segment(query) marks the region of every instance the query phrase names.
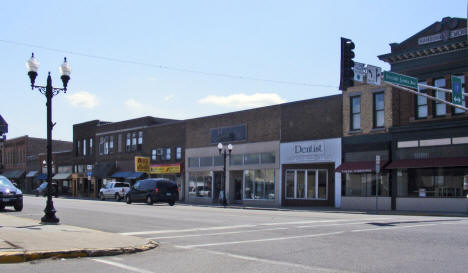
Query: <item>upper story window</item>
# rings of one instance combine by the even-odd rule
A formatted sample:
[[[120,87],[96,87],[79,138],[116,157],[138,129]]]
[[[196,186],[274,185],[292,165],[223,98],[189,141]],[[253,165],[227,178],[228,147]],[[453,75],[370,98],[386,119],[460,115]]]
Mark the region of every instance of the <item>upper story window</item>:
[[[246,140],[247,134],[247,126],[245,125],[239,125],[237,126],[233,126],[225,127],[210,129],[210,140],[212,144],[216,144],[220,142],[223,142],[242,141]]]
[[[142,151],[143,137],[143,132],[141,131],[139,131],[138,134],[137,150],[138,151]]]
[[[165,160],[170,160],[171,158],[171,148],[166,148],[165,151]]]
[[[114,136],[112,135],[110,136],[109,137],[109,153],[113,153],[114,151]]]
[[[86,139],[83,139],[83,155],[86,156],[87,144],[86,146],[87,142],[86,144]]]
[[[76,148],[76,154],[77,156],[80,155],[81,149],[81,144],[80,146],[81,141],[79,140],[77,140],[76,145],[77,145]]]
[[[131,133],[127,133],[126,136],[126,150],[128,153],[131,149]]]
[[[446,114],[446,104],[442,103],[443,102],[436,101],[435,106],[435,116],[445,116]],[[435,87],[445,87],[446,85],[446,83],[445,78],[439,78],[441,79],[436,79],[434,83]],[[441,91],[436,91],[434,95],[438,98],[446,101],[446,96],[445,92]]]
[[[177,147],[176,150],[176,159],[179,160],[182,158],[182,149],[181,147]]]
[[[351,123],[351,127],[350,125],[351,130],[358,130],[361,128],[360,123],[360,112],[361,114],[360,105],[360,96],[354,96],[350,98],[351,106],[351,117],[350,119]]]
[[[131,135],[132,135],[131,150],[132,151],[136,151],[137,139],[137,134],[136,132],[132,132]]]
[[[157,150],[156,149],[152,149],[152,154],[151,158],[154,162],[157,158]]]
[[[421,96],[417,96],[416,103],[416,118],[418,119],[422,119],[427,118],[428,114],[428,101],[427,97]],[[428,92],[427,91],[423,89],[420,89],[419,92],[424,93]],[[420,84],[427,84],[425,81],[424,82],[420,82]]]
[[[384,92],[378,92],[380,93],[375,93],[373,94],[374,102],[374,128],[379,128],[384,127]]]
[[[90,138],[89,141],[89,154],[92,155],[93,153],[93,138]]]
[[[119,134],[117,140],[117,142],[118,152],[122,152],[122,134]]]
[[[466,87],[465,83],[465,79],[464,75],[456,75],[455,77],[459,78],[461,80],[462,84],[462,92],[465,93]],[[455,108],[454,113],[456,114],[460,114],[465,113],[465,110],[459,108]],[[465,99],[465,98],[463,95],[462,106],[466,106]]]

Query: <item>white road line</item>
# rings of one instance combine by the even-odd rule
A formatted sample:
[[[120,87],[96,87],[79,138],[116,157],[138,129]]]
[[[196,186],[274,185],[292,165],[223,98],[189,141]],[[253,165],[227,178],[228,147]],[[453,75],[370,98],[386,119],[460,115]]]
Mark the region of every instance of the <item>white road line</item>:
[[[218,233],[200,234],[186,235],[172,236],[158,237],[146,238],[149,239],[156,239],[154,240],[161,239],[170,239],[177,238],[196,237],[210,236],[223,235],[233,234],[246,233],[256,232],[265,231],[284,230],[286,230],[289,228],[270,228],[268,229],[264,229],[250,230],[242,231],[222,232]]]
[[[421,227],[430,226],[439,225],[437,224],[420,224],[422,225],[417,225],[403,226],[385,227],[374,228],[368,229],[352,230],[349,232],[355,232],[372,231],[380,230],[395,229],[412,228],[417,227]]]
[[[283,266],[288,267],[292,267],[306,270],[310,271],[323,272],[349,273],[352,271],[345,271],[336,269],[319,267],[309,266],[305,265],[279,261],[260,258],[252,257],[241,255],[233,254],[225,252],[216,251],[204,249],[194,249],[195,251],[199,251],[206,252],[211,254],[229,257],[244,260],[256,262],[260,262],[270,264]]]
[[[150,231],[132,232],[120,233],[118,234],[125,235],[134,235],[151,234],[172,233],[179,233],[190,232],[199,231],[220,230],[227,229],[242,228],[255,227],[258,225],[238,225],[236,226],[219,226],[215,227],[199,228],[188,229],[176,230],[164,230]]]
[[[341,222],[361,220],[367,220],[365,219],[337,219],[333,220],[311,220],[307,221],[285,222],[267,223],[255,224],[251,224],[228,226],[221,226],[198,228],[189,229],[171,230],[157,230],[149,231],[131,232],[117,233],[123,235],[138,235],[151,234],[174,233],[180,233],[200,231],[219,230],[227,229],[244,228],[248,228],[265,226],[288,225],[309,224],[318,223]],[[390,219],[392,218],[378,218],[376,219],[372,218],[368,219],[376,221]]]
[[[224,242],[216,243],[204,244],[192,245],[182,246],[178,246],[176,247],[189,249],[191,248],[206,247],[212,246],[227,245],[239,244],[248,243],[264,242],[271,241],[287,240],[292,239],[306,238],[317,237],[335,235],[345,233],[342,231],[338,232],[334,232],[326,233],[315,234],[303,235],[296,236],[280,237],[274,238],[260,239],[252,240],[236,241]]]
[[[116,267],[124,269],[130,271],[142,273],[153,273],[155,272],[145,270],[143,269],[134,267],[119,263],[101,259],[91,259],[94,261],[110,265]]]

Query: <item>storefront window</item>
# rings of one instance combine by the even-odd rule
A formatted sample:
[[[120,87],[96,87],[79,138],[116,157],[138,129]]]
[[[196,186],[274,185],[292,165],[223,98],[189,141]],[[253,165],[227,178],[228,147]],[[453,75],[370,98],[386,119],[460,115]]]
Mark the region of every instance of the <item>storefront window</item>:
[[[193,157],[195,158],[188,158],[188,161],[189,167],[198,167],[200,166],[199,162],[199,158],[197,157]]]
[[[328,170],[320,170],[311,169],[307,170],[286,170],[286,198],[295,199],[327,199],[328,191]]]
[[[260,158],[260,155],[256,153],[257,154],[245,154],[244,157],[244,164],[246,165],[253,164],[257,165],[261,162],[259,162]]]
[[[233,165],[243,165],[243,155],[231,155],[230,160],[230,164]]]
[[[305,176],[305,171],[297,171],[297,177],[296,182],[297,180],[296,187],[296,198],[305,198],[305,183],[306,185]]]
[[[213,166],[213,157],[209,156],[211,157],[200,157],[200,167],[209,167]]]
[[[244,199],[275,199],[275,190],[274,169],[264,169],[260,170],[244,170]]]
[[[286,174],[286,197],[289,198],[294,198],[294,188],[295,176],[295,172],[293,171],[287,171]]]
[[[425,169],[417,169],[397,170],[397,177],[398,197],[434,197],[438,198],[467,197],[468,191],[468,184],[466,184],[468,175],[468,168],[429,168]]]
[[[275,162],[275,154],[273,152],[269,152],[267,153],[261,153],[261,164],[274,164]]]
[[[355,196],[368,197],[375,196],[376,188],[376,175],[372,173],[367,173],[357,174],[347,173],[345,177],[345,183],[346,181],[345,190],[345,196]],[[390,194],[388,176],[388,174],[379,174],[378,178],[379,182],[379,196],[389,196]]]
[[[190,172],[189,175],[189,196],[204,197],[209,198],[211,197],[212,185],[212,174],[209,172]]]

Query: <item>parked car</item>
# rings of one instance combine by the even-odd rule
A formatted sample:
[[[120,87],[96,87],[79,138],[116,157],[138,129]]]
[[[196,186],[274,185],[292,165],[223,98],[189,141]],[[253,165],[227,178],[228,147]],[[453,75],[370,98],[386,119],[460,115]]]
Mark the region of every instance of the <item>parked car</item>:
[[[172,207],[179,197],[179,190],[177,184],[173,181],[167,179],[161,178],[148,178],[150,179],[139,180],[132,186],[130,190],[126,195],[126,200],[127,204],[131,204],[133,202],[145,202],[149,205],[151,205],[155,202],[166,202]]]
[[[4,210],[5,206],[13,206],[16,211],[21,211],[23,208],[23,198],[22,191],[13,185],[13,183],[8,179],[4,176],[0,176],[0,210]]]
[[[33,192],[36,196],[42,195],[43,196],[47,196],[47,188],[48,182],[44,182],[40,184]],[[58,197],[58,186],[56,183],[52,183],[52,195],[55,195],[53,196]]]
[[[118,201],[119,201],[124,198],[127,193],[130,189],[130,183],[126,182],[120,182],[112,181],[114,182],[109,182],[103,186],[100,190],[99,195],[100,200],[104,200],[107,198],[113,198]]]

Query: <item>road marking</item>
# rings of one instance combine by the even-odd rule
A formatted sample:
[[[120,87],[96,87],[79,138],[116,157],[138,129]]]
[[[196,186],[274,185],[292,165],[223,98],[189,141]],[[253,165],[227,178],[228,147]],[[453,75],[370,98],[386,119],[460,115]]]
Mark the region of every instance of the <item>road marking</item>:
[[[334,235],[345,233],[342,231],[338,232],[334,232],[326,233],[315,234],[303,235],[296,236],[280,237],[275,238],[259,239],[254,240],[234,241],[217,243],[203,244],[193,245],[181,246],[177,246],[177,247],[189,249],[191,248],[206,247],[212,246],[229,245],[237,244],[250,243],[262,242],[273,241],[285,240],[294,239],[305,238],[318,237]]]
[[[150,231],[132,232],[120,233],[118,234],[125,235],[135,235],[150,234],[171,233],[180,233],[198,231],[218,230],[229,229],[239,228],[254,227],[258,225],[238,225],[236,226],[219,226],[215,227],[199,228],[188,229],[174,230],[166,230]]]
[[[194,249],[195,251],[199,251],[206,252],[211,254],[225,256],[238,259],[256,262],[259,262],[282,266],[291,267],[308,270],[308,271],[325,272],[347,273],[351,273],[351,271],[346,271],[335,269],[319,267],[309,266],[305,265],[286,262],[266,259],[247,256],[234,254],[229,253],[204,249]]]
[[[106,264],[120,268],[131,271],[135,272],[144,273],[153,273],[155,272],[144,270],[143,269],[130,266],[119,263],[101,259],[91,259],[94,260],[94,261]]]
[[[149,231],[131,232],[117,233],[123,235],[138,235],[151,234],[174,233],[180,233],[202,231],[219,230],[241,228],[248,228],[265,226],[286,225],[309,224],[315,223],[319,223],[340,222],[353,221],[353,219],[336,219],[334,220],[313,220],[307,221],[285,222],[267,223],[255,224],[251,224],[228,226],[221,226],[198,228],[189,229],[171,230],[157,230]],[[370,218],[368,219],[376,221],[390,219],[390,218]],[[366,218],[361,220],[367,220]]]
[[[320,225],[312,225],[298,226],[295,228],[310,228],[319,227],[336,226],[343,226],[348,225],[365,224],[370,222],[368,221],[372,221],[373,223],[377,222],[381,222],[385,220],[391,219],[393,218],[384,218],[374,219],[368,218],[370,219],[358,219],[364,222],[341,223],[332,224]],[[353,220],[348,220],[351,221]]]
[[[265,231],[282,230],[286,230],[289,228],[270,228],[268,229],[264,229],[250,230],[242,231],[222,232],[217,233],[201,234],[186,235],[172,236],[158,237],[146,238],[149,239],[156,239],[154,240],[161,239],[170,239],[177,238],[196,237],[210,236],[223,235],[234,234],[245,233],[256,232]]]
[[[349,232],[354,232],[371,231],[381,230],[394,229],[399,229],[408,228],[421,227],[430,226],[439,225],[437,224],[424,224],[420,225],[415,225],[405,226],[387,227],[374,228],[368,229],[352,230]]]

